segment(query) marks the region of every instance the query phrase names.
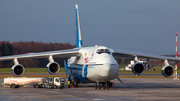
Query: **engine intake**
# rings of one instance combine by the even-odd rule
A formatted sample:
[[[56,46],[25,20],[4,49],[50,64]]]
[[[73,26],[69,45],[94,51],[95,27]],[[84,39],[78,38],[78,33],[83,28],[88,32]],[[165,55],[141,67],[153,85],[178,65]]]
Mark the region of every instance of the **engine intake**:
[[[139,75],[143,73],[144,69],[145,69],[143,64],[139,62],[138,62],[132,65],[132,71],[134,74]]]
[[[25,70],[23,66],[20,64],[16,64],[18,65],[14,65],[11,69],[12,74],[15,76],[19,76],[23,75]]]
[[[166,65],[168,66],[164,66],[161,70],[163,76],[168,77],[172,77],[174,74],[174,67],[170,65]]]
[[[56,62],[51,62],[47,64],[47,71],[51,74],[53,74],[59,72],[60,68],[60,65]]]

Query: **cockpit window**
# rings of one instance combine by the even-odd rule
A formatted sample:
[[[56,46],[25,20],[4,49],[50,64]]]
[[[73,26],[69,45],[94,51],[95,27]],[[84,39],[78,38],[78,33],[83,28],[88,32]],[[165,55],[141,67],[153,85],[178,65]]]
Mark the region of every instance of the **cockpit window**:
[[[110,53],[109,49],[98,49],[97,52],[99,54],[103,53],[107,53],[110,54]]]
[[[107,49],[105,49],[105,52],[109,52],[109,50]]]

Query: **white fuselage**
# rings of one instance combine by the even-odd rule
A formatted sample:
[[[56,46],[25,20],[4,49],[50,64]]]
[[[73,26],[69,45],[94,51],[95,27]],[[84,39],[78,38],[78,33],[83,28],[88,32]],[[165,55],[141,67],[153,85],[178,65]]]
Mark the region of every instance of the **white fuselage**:
[[[112,50],[107,48],[108,47],[100,46],[97,46],[93,47],[84,47],[79,50],[79,51],[81,55],[78,57],[72,57],[68,60],[68,64],[69,70],[70,75],[73,75],[80,78],[81,80],[85,82],[85,83],[90,81],[93,82],[104,82],[109,81],[113,79],[118,77],[119,71],[119,67],[116,61],[112,55]]]

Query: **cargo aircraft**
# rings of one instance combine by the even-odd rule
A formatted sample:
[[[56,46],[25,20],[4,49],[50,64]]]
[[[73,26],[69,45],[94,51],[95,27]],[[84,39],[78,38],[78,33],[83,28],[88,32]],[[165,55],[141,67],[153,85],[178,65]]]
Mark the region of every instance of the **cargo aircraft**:
[[[159,59],[163,61],[164,61],[164,67],[162,67],[162,75],[166,77],[170,77],[174,75],[174,67],[169,64],[168,61],[172,61],[176,62],[180,61],[180,59],[171,57],[169,57],[154,55],[142,53],[127,51],[123,50],[111,49],[107,47],[103,46],[99,46],[97,45],[90,47],[83,47],[81,34],[80,25],[78,6],[79,5],[75,5],[76,11],[76,37],[77,35],[76,44],[76,48],[72,49],[53,51],[46,52],[32,53],[20,55],[16,55],[6,56],[0,57],[0,61],[11,60],[13,60],[14,64],[11,69],[12,74],[16,76],[20,76],[24,74],[25,69],[23,65],[21,65],[18,61],[19,59],[30,58],[46,58],[50,61],[47,65],[47,70],[50,74],[54,74],[58,72],[60,70],[60,66],[56,61],[55,63],[54,58],[60,58],[69,57],[68,61],[64,61],[64,63],[66,75],[70,75],[69,76],[68,80],[71,81],[71,85],[77,86],[81,83],[95,83],[95,89],[99,88],[100,89],[102,88],[101,87],[109,89],[111,85],[110,79],[111,80],[112,80],[116,78],[122,83],[124,83],[118,78],[119,72],[119,68],[118,64],[115,59],[115,57],[129,57],[133,59],[134,63],[132,66],[132,71],[135,75],[139,75],[142,74],[145,69],[144,65],[139,61],[139,58],[154,59]]]

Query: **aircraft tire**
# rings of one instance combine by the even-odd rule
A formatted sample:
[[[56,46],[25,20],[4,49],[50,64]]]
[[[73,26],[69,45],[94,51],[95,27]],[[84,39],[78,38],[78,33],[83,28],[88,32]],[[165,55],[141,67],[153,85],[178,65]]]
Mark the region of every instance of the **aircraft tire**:
[[[20,88],[20,85],[17,85],[16,88]]]
[[[15,88],[16,86],[17,85],[13,84],[12,83],[11,88]]]
[[[39,88],[37,84],[36,84],[35,88],[39,89],[37,88]]]
[[[56,87],[58,86],[54,85],[54,89],[58,88]]]
[[[106,89],[106,85],[104,83],[103,88],[104,89]]]
[[[111,81],[109,86],[112,87],[112,83]]]
[[[107,89],[109,89],[109,86],[107,86]]]
[[[111,88],[110,87],[110,82],[107,82],[107,89]]]
[[[110,85],[108,83],[107,85],[107,89],[109,89]]]
[[[97,85],[95,85],[95,89],[97,89]]]
[[[99,89],[101,89],[101,85],[99,85]]]
[[[106,89],[106,85],[107,84],[103,83],[102,84],[103,89]]]

